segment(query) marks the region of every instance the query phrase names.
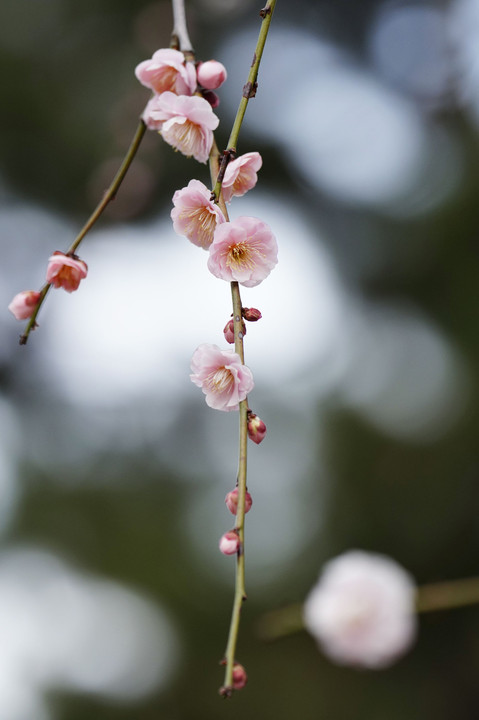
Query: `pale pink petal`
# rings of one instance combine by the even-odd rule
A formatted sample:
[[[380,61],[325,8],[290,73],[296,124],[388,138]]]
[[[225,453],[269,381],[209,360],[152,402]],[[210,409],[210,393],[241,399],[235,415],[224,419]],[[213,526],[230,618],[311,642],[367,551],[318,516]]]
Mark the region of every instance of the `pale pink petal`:
[[[207,250],[212,241],[217,224],[225,221],[224,216],[217,204],[210,200],[211,192],[204,184],[197,180],[191,180],[187,186],[175,192],[173,199],[174,209],[170,212],[175,232],[186,237],[194,244]]]
[[[208,268],[215,276],[228,281],[237,281],[247,287],[254,287],[267,277],[277,263],[277,245],[276,240],[268,225],[257,218],[242,216],[231,222],[226,222],[217,226],[212,243],[209,248]]]
[[[31,317],[39,301],[41,293],[36,291],[22,291],[16,295],[8,306],[8,310],[12,313],[17,320],[23,320]]]
[[[242,196],[256,185],[257,181],[257,173],[262,165],[262,156],[257,152],[251,152],[243,155],[232,161],[227,165],[222,185],[222,192],[225,202],[230,202],[233,196]]]
[[[70,293],[78,289],[81,280],[86,278],[88,270],[86,263],[78,258],[69,256],[64,254],[57,250],[49,259],[46,274],[46,281],[56,288],[63,288]]]
[[[204,98],[198,97],[178,96],[171,92],[165,92],[149,102],[143,116],[143,120],[149,128],[158,130],[165,141],[187,156],[193,156],[198,162],[207,162],[213,141],[213,130],[218,126],[219,120],[212,110],[211,106]]]
[[[204,392],[206,403],[212,408],[224,411],[237,410],[239,403],[245,399],[254,386],[252,374],[249,368],[241,363],[239,355],[233,351],[221,351],[218,346],[210,344],[202,344],[197,349],[192,357],[191,366],[192,373],[189,378]]]
[[[166,47],[155,52],[151,59],[141,62],[135,69],[136,76],[141,83],[158,94],[168,91],[183,95],[192,95],[196,89],[196,73],[194,64],[189,62],[185,64],[185,58],[182,52]]]

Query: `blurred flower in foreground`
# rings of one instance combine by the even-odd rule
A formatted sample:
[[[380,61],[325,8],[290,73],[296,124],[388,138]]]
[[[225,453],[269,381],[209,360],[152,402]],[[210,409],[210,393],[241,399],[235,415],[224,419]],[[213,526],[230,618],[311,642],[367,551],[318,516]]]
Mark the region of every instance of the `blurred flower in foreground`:
[[[387,667],[410,648],[416,633],[415,600],[415,585],[409,574],[394,561],[384,556],[357,551],[351,551],[327,563],[318,582],[311,591],[304,604],[304,620],[307,630],[316,638],[326,655],[338,663],[373,668]]]
[[[23,320],[31,317],[40,298],[40,292],[29,290],[31,291],[23,291],[15,295],[8,307],[9,311],[14,315],[17,320]]]

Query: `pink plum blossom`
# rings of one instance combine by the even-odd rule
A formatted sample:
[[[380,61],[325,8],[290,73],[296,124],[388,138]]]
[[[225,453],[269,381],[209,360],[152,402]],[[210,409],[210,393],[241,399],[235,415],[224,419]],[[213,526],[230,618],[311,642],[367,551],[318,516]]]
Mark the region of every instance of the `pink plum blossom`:
[[[197,72],[198,82],[205,88],[209,90],[214,90],[219,88],[224,83],[227,78],[227,71],[223,64],[215,60],[208,61],[199,63],[197,67]]]
[[[318,582],[311,591],[304,604],[304,621],[306,627],[319,643],[324,651],[332,660],[342,664],[374,668],[388,667],[411,646],[416,634],[415,600],[415,585],[409,574],[400,566],[388,557],[359,551],[350,551],[327,563]]]
[[[237,281],[246,287],[254,287],[264,280],[277,263],[277,245],[275,237],[267,224],[257,218],[242,216],[231,222],[226,222],[218,225],[215,231],[213,241],[209,248],[208,268],[216,277],[229,281]]]
[[[242,196],[256,185],[257,181],[257,171],[262,167],[262,156],[257,152],[251,152],[240,156],[236,159],[229,162],[226,169],[222,185],[222,192],[225,202],[230,202],[233,196]]]
[[[232,350],[222,351],[217,345],[204,343],[198,347],[192,357],[191,366],[192,373],[189,378],[204,392],[207,405],[215,409],[226,411],[237,410],[240,402],[246,399],[247,395],[254,387],[253,377],[250,369],[242,364],[240,356]]]
[[[51,284],[56,288],[63,287],[66,291],[70,293],[78,289],[81,280],[86,278],[88,270],[86,263],[75,256],[66,255],[60,251],[56,251],[49,259],[46,276],[46,281]]]
[[[218,205],[210,200],[211,192],[202,182],[193,179],[189,182],[188,186],[176,191],[173,197],[174,208],[171,212],[171,217],[173,221],[173,227],[176,233],[186,236],[192,243],[206,250],[212,242],[215,229],[218,223],[226,222],[224,216]]]
[[[151,89],[158,94],[168,91],[174,92],[178,95],[185,95],[190,96],[195,92],[197,83],[195,65],[190,62],[185,62],[185,58],[182,52],[168,47],[155,52],[151,59],[142,62],[135,68],[135,74],[138,80],[145,86]]]
[[[240,545],[240,542],[238,534],[234,529],[223,534],[219,542],[219,548],[222,553],[226,555],[232,555],[237,553]]]
[[[233,515],[237,515],[238,501],[238,488],[236,488],[227,494],[225,498],[225,503],[228,509]],[[248,513],[252,506],[253,502],[250,493],[246,490],[245,499],[245,513]]]
[[[17,320],[23,320],[31,317],[39,301],[41,293],[40,292],[29,290],[31,291],[22,291],[16,295],[8,306],[8,310],[12,313]]]
[[[148,128],[158,130],[166,142],[186,156],[192,156],[199,162],[207,162],[213,141],[213,130],[219,125],[219,119],[213,112],[211,105],[204,98],[196,96],[178,96],[171,92],[165,92],[152,98],[147,105],[143,114],[142,118]]]

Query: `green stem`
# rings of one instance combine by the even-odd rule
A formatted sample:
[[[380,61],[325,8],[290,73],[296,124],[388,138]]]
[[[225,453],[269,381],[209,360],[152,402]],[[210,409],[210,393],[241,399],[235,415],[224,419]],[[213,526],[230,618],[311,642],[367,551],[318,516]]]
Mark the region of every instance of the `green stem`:
[[[421,613],[461,607],[473,604],[479,603],[479,577],[469,578],[425,585],[419,587],[417,591],[416,604],[417,612]]]
[[[242,604],[246,600],[245,579],[245,546],[244,542],[245,506],[247,475],[247,441],[248,403],[246,399],[239,404],[239,453],[237,485],[238,489],[238,502],[235,526],[240,542],[240,546],[237,556],[234,598],[227,643],[224,659],[225,666],[225,674],[224,683],[219,693],[226,697],[231,697],[233,690],[233,669],[238,638]],[[232,300],[234,325],[235,349],[244,365],[244,348],[242,326],[242,304],[238,282],[230,282]],[[219,166],[219,152],[214,139],[209,159],[210,174],[212,183],[218,174]],[[225,202],[221,195],[218,202],[227,222],[228,214]]]
[[[220,195],[221,188],[224,172],[229,161],[236,152],[238,138],[248,103],[250,98],[255,96],[257,87],[256,83],[260,64],[274,9],[276,4],[276,0],[267,0],[265,7],[261,10],[260,14],[263,19],[252,63],[246,84],[243,89],[243,95],[241,99],[230,135],[227,148],[224,153],[220,169],[220,173],[212,190],[217,200]]]
[[[85,236],[96,223],[109,203],[114,199],[131,164],[136,154],[146,130],[146,126],[141,119],[128,150],[117,173],[102,199],[89,218],[66,253],[68,255],[73,255]],[[26,345],[31,330],[35,328],[37,315],[42,305],[51,286],[48,284],[42,288],[39,301],[27,325],[23,334],[20,338],[20,345]]]

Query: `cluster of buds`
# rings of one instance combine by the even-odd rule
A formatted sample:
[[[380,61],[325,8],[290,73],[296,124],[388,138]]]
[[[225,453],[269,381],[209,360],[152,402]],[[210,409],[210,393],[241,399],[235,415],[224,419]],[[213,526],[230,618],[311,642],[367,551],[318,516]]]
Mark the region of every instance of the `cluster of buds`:
[[[240,337],[243,338],[246,334],[246,325],[244,321],[245,320],[252,322],[259,320],[262,316],[260,311],[254,308],[242,308],[242,316],[240,319],[241,324]],[[223,332],[226,342],[233,345],[235,341],[234,328],[234,319],[229,319],[223,330]]]
[[[193,157],[199,162],[207,162],[213,142],[213,130],[219,125],[219,120],[211,108],[219,106],[219,98],[213,91],[219,88],[227,78],[226,68],[216,60],[195,64],[187,59],[181,51],[169,48],[163,48],[155,52],[151,59],[143,61],[136,67],[135,74],[139,81],[146,87],[153,91],[154,95],[148,103],[141,117],[149,129],[158,131],[165,141],[175,149],[189,157]]]
[[[86,278],[88,272],[88,268],[85,262],[73,254],[65,254],[59,251],[55,251],[49,259],[46,274],[46,282],[56,288],[63,288],[69,293],[77,290],[82,279]],[[18,293],[13,299],[8,307],[17,320],[24,320],[30,318],[35,311],[41,298],[41,293],[36,291],[29,290]]]

